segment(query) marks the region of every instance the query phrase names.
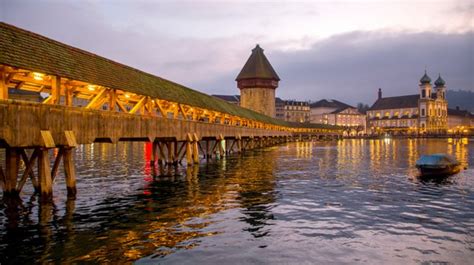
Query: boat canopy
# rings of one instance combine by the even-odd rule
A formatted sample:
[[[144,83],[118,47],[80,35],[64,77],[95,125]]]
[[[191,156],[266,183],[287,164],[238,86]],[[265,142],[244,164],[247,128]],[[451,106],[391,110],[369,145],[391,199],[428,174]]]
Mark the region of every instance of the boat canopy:
[[[452,165],[456,165],[460,163],[453,157],[453,156],[445,154],[433,154],[431,155],[423,155],[416,163],[417,166],[427,165],[438,166],[442,166],[447,165],[445,166]]]

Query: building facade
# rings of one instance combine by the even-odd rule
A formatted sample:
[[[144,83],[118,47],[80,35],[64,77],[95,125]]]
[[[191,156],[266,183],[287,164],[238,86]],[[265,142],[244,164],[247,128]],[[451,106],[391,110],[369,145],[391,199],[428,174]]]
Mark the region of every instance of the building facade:
[[[391,97],[382,97],[382,90],[379,88],[378,98],[367,112],[368,125],[370,133],[375,134],[389,133],[396,134],[445,134],[448,128],[447,123],[447,115],[446,84],[440,75],[435,82],[434,92],[431,83],[431,78],[425,73],[420,80],[419,89],[419,94]]]
[[[366,115],[358,111],[358,109],[345,103],[335,100],[328,100],[324,99],[319,101],[315,102],[310,105],[310,119],[311,123],[316,123],[334,125],[342,126],[348,128],[347,133],[353,135],[358,135],[366,133]]]
[[[461,110],[458,106],[454,109],[448,109],[448,134],[453,135],[470,135],[474,134],[474,114],[471,113],[465,110]]]
[[[240,106],[246,108],[253,110],[271,117],[276,117],[275,96],[275,91],[278,86],[280,79],[263,52],[263,50],[258,44],[252,51],[252,53],[236,79],[238,87],[240,90]]]
[[[290,100],[288,100],[284,102],[284,119],[285,121],[301,123],[309,123],[310,121],[310,107],[308,102],[302,101]]]

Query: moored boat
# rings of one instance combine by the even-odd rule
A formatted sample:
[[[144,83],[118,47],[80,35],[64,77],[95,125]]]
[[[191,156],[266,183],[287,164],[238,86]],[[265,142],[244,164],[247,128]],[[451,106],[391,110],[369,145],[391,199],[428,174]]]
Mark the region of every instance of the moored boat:
[[[461,166],[459,162],[452,156],[445,154],[433,154],[431,155],[425,155],[421,156],[416,163],[416,166],[419,170],[422,176],[447,176],[452,175],[457,173],[461,171]]]

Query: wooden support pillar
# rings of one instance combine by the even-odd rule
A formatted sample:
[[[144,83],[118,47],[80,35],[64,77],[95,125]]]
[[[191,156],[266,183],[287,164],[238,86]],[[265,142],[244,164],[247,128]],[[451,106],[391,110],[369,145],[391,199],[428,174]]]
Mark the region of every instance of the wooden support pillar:
[[[4,70],[2,69],[0,69],[0,100],[7,100],[9,97],[8,89],[8,85],[6,81],[6,73],[2,71]]]
[[[176,165],[178,164],[179,156],[178,142],[176,141],[174,141],[173,146],[174,144],[173,148],[174,152],[172,153],[174,154],[173,157],[173,165],[177,166]]]
[[[156,164],[158,160],[158,145],[157,147],[158,143],[155,141],[153,142],[152,143],[152,160],[150,162],[150,166],[154,167]]]
[[[225,150],[223,146],[222,147],[223,143],[225,146],[225,140],[223,136],[222,135],[218,135],[220,136],[217,139],[217,148],[218,146],[217,150],[221,159],[223,157],[225,156]]]
[[[168,142],[166,143],[168,155],[166,163],[169,164],[173,164],[174,158],[174,152],[173,148],[174,146],[172,142]]]
[[[162,146],[161,142],[157,141],[156,145],[157,145],[159,151],[159,155],[158,162],[160,166],[162,166],[164,162],[165,164],[166,162],[166,156]]]
[[[108,106],[110,111],[114,111],[115,110],[116,100],[117,102],[116,90],[114,89],[110,89],[109,92],[109,102]]]
[[[51,95],[52,99],[51,103],[54,104],[58,104],[60,103],[61,95],[61,80],[59,76],[52,76],[51,81]]]
[[[236,139],[237,143],[237,152],[240,153],[242,152],[242,141],[240,137],[239,137]]]
[[[195,135],[194,133],[193,138],[193,162],[196,164],[200,163],[199,162],[199,150],[198,146],[199,142],[199,139],[196,133]]]
[[[17,179],[19,168],[20,157],[20,153],[18,149],[14,148],[6,148],[6,166],[4,174],[5,179],[4,180],[4,195],[9,196],[18,196],[17,185]]]
[[[186,161],[188,166],[190,166],[192,164],[193,158],[193,136],[189,133],[188,132],[186,139]]]
[[[210,142],[207,138],[206,140],[206,147],[205,158],[207,159],[211,158],[211,155],[209,153],[210,146]]]
[[[76,176],[73,157],[73,148],[64,148],[63,153],[63,158],[65,175],[66,181],[67,193],[67,197],[70,198],[75,198],[76,196],[77,191],[76,186]]]
[[[65,86],[65,105],[68,106],[73,106],[73,88],[69,86]]]
[[[50,161],[48,153],[48,149],[44,148],[40,148],[38,152],[38,175],[40,186],[40,191],[42,199],[42,200],[46,201],[51,199],[52,197],[52,182],[50,165]]]

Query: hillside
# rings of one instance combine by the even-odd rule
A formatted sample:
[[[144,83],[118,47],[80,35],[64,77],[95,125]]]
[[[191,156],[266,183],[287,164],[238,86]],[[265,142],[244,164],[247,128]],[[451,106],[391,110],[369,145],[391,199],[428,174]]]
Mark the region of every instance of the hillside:
[[[469,112],[474,112],[474,91],[460,90],[454,91],[456,90],[448,90],[447,93],[448,107],[452,109],[456,108],[458,105],[461,109],[465,109],[471,111]]]

